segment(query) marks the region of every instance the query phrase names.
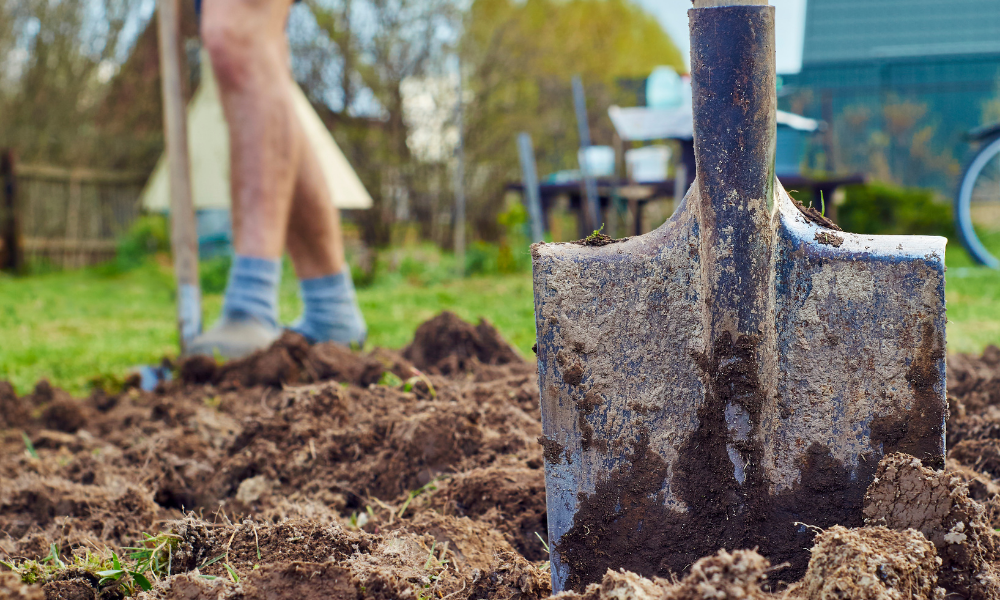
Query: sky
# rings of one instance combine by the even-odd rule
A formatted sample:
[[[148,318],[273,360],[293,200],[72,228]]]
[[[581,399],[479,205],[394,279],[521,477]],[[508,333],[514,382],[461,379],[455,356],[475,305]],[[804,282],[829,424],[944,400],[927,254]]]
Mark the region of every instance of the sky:
[[[776,17],[776,65],[778,73],[796,73],[801,69],[802,49],[804,32],[806,0],[770,0],[770,4],[775,7]],[[657,18],[682,52],[688,65],[689,37],[687,11],[692,5],[691,0],[634,0]]]

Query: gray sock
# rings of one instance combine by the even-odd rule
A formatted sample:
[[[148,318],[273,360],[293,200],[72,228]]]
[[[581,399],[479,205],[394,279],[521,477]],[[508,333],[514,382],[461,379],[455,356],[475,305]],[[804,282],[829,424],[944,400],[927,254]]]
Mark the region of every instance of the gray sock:
[[[302,317],[292,325],[291,329],[303,335],[313,342],[322,342],[331,341],[346,345],[356,344],[363,345],[367,335],[366,325],[358,304],[349,269],[346,265],[340,273],[322,277],[300,280],[300,288],[305,310]]]
[[[281,259],[268,259],[236,255],[231,266],[222,312],[223,319],[235,320],[254,319],[261,323],[278,329],[277,299],[281,272]]]

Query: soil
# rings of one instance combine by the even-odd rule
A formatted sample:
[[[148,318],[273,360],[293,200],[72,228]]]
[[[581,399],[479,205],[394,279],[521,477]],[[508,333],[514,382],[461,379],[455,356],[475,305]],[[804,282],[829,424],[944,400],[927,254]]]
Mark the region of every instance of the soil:
[[[369,598],[532,599],[548,597],[544,462],[563,460],[562,448],[542,437],[534,363],[523,360],[487,321],[474,326],[445,313],[420,326],[412,344],[400,352],[381,349],[359,354],[334,345],[309,346],[302,337],[288,333],[267,350],[229,365],[198,357],[177,364],[178,379],[145,393],[129,382],[123,391],[75,399],[44,381],[19,398],[9,384],[0,383],[0,561],[46,558],[54,545],[65,562],[106,547],[121,552],[147,533],[168,532],[177,537],[169,576],[156,580],[146,599]],[[827,529],[817,535],[808,564],[771,564],[753,549],[800,542],[769,540],[766,530],[747,540],[696,524],[726,502],[703,503],[703,511],[681,520],[656,505],[666,466],[641,440],[632,448],[634,472],[618,474],[630,485],[598,484],[598,493],[615,494],[615,515],[583,507],[582,526],[560,541],[564,561],[583,561],[596,576],[561,597],[687,600],[706,598],[785,599],[856,598],[1000,598],[1000,542],[994,529],[1000,521],[1000,349],[990,347],[981,357],[949,356],[949,458],[942,471],[900,452],[883,458],[863,502],[838,498],[834,487],[810,515]],[[76,568],[29,586],[0,565],[0,599],[120,598],[122,590]],[[685,551],[654,566],[615,552],[620,531],[665,547],[670,536],[699,537]],[[818,447],[805,485],[818,489],[845,476]],[[707,403],[701,418],[711,429],[719,418],[715,401]],[[740,390],[749,372],[734,370],[725,389]],[[778,511],[795,498],[775,497],[759,511]],[[910,367],[914,380],[930,385],[918,361]],[[712,495],[717,487],[708,482],[689,494]],[[892,448],[892,423],[877,428]],[[684,464],[683,468],[714,473],[713,465]],[[726,346],[732,356],[740,356],[739,339]],[[34,454],[26,448],[22,431],[33,441]],[[755,457],[761,449],[749,446],[740,451]],[[746,397],[748,412],[753,413],[755,398]],[[723,388],[712,399],[726,400]]]
[[[836,224],[833,220],[828,217],[820,210],[812,206],[806,207],[799,200],[792,199],[794,204],[805,217],[808,221],[826,228],[837,231],[843,231],[841,227]],[[840,243],[832,244],[838,247],[843,240],[837,236],[830,236],[833,239],[839,240]],[[830,243],[819,239],[817,236],[817,241],[824,243]]]

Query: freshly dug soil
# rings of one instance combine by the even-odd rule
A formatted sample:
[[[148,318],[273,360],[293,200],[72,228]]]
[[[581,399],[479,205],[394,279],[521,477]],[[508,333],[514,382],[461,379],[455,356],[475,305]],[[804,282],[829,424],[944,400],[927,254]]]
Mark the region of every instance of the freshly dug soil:
[[[54,545],[65,563],[99,549],[134,546],[144,532],[174,535],[170,572],[141,597],[162,600],[292,598],[532,599],[549,597],[543,455],[559,451],[542,444],[535,365],[522,359],[487,321],[473,326],[446,312],[419,327],[413,342],[401,352],[378,349],[361,355],[334,345],[309,346],[302,337],[288,333],[266,351],[222,366],[203,356],[177,364],[178,379],[146,394],[131,384],[115,395],[99,391],[78,400],[44,382],[20,398],[9,384],[0,382],[0,561],[49,557]],[[818,535],[805,578],[787,588],[765,591],[781,569],[750,549],[724,548],[685,567],[671,580],[650,580],[625,571],[608,571],[600,582],[563,598],[747,599],[906,598],[998,598],[1000,549],[994,530],[1000,520],[1000,385],[1000,350],[990,347],[982,357],[949,357],[949,459],[945,471],[932,471],[910,456],[897,454],[884,458],[856,521],[867,526],[853,529],[834,527]],[[30,586],[0,565],[0,599],[120,598],[121,589],[77,568]],[[34,454],[26,448],[22,431],[33,441]]]

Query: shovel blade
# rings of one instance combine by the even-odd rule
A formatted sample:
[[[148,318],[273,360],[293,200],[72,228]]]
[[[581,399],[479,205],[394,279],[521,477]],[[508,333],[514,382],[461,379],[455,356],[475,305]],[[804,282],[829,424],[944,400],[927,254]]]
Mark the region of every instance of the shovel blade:
[[[579,588],[599,580],[607,568],[623,568],[650,576],[684,572],[694,561],[719,549],[757,548],[775,564],[790,563],[776,578],[795,579],[805,570],[814,527],[861,525],[861,502],[879,459],[890,452],[905,451],[933,464],[944,463],[945,369],[944,237],[866,236],[832,231],[809,222],[776,183],[771,265],[764,265],[769,311],[757,335],[733,335],[712,328],[716,290],[704,271],[695,185],[673,218],[655,232],[599,247],[578,244],[536,244],[533,248],[539,382],[545,446],[549,537],[554,591]]]

